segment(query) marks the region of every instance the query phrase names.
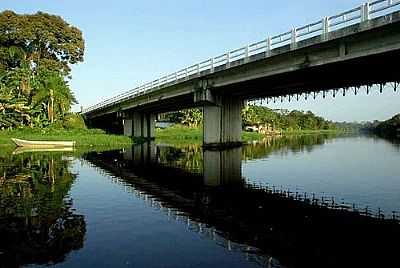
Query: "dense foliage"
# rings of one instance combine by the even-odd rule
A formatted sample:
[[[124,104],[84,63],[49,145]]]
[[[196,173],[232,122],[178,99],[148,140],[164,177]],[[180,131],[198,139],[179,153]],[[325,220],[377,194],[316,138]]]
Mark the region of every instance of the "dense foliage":
[[[244,127],[249,126],[269,125],[274,129],[291,131],[304,130],[335,129],[336,125],[332,122],[328,121],[321,117],[317,116],[310,111],[306,112],[294,110],[290,112],[288,111],[278,112],[263,106],[248,105],[242,112],[243,123]],[[188,109],[190,110],[185,110],[168,114],[166,117],[169,121],[182,124],[191,127],[197,127],[202,121],[202,114],[200,109]]]
[[[400,114],[397,114],[390,119],[382,122],[373,127],[373,131],[380,135],[392,137],[400,137]]]
[[[335,124],[321,117],[317,116],[310,111],[306,112],[294,110],[289,112],[290,111],[277,112],[273,110],[263,106],[259,106],[249,105],[244,109],[242,113],[243,123],[246,126],[267,124],[271,126],[275,129],[285,130],[289,131],[306,130],[331,129],[335,129]]]
[[[197,127],[201,124],[203,119],[202,112],[200,109],[194,108],[193,109],[189,109],[177,111],[178,112],[169,113],[166,115],[166,119],[171,122],[178,123],[191,127]]]
[[[61,17],[39,12],[32,15],[20,15],[10,11],[0,12],[0,129],[21,126],[36,126],[41,127],[46,126],[62,118],[69,112],[71,105],[77,102],[68,84],[71,70],[70,65],[83,61],[84,47],[84,42],[81,31],[65,22]]]

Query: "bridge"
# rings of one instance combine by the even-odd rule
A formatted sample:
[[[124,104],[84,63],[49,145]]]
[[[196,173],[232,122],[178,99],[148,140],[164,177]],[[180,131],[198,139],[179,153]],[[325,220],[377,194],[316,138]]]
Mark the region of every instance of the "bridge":
[[[400,0],[379,0],[367,3],[337,15],[323,18],[313,23],[282,33],[211,58],[157,79],[83,110],[82,112],[90,126],[101,128],[133,137],[150,139],[154,137],[155,121],[157,114],[166,112],[195,107],[202,107],[204,120],[203,127],[203,146],[233,146],[241,144],[241,134],[242,128],[241,111],[245,101],[251,99],[301,95],[332,90],[335,94],[336,90],[343,88],[378,85],[394,82],[395,91],[400,77],[395,64],[400,60]]]

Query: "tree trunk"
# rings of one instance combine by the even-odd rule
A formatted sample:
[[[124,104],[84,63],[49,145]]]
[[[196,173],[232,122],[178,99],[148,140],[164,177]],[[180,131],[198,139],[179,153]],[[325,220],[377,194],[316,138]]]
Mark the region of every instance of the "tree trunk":
[[[51,123],[55,122],[54,121],[54,99],[52,96],[51,101]]]
[[[49,109],[50,107],[49,114],[49,119],[51,122],[52,124],[54,121],[54,94],[53,89],[50,89],[50,105]]]

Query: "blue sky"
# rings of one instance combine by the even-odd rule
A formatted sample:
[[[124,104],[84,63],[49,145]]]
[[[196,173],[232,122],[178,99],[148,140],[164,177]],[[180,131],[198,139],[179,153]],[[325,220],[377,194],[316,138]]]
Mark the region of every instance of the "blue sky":
[[[115,0],[111,1],[91,0],[0,0],[0,10],[10,9],[20,13],[34,13],[38,10],[62,16],[66,21],[82,30],[86,43],[85,62],[73,67],[71,85],[81,105],[85,107],[122,92],[133,88],[142,83],[227,51],[287,30],[316,21],[327,15],[332,15],[359,5],[364,1],[358,0],[296,0],[276,1],[258,0],[254,1],[220,0],[203,0],[191,1],[165,0],[141,1]],[[347,121],[385,119],[399,112],[400,93],[389,90],[381,94],[351,96],[302,101],[276,103],[272,108],[280,108],[310,110],[332,120]]]

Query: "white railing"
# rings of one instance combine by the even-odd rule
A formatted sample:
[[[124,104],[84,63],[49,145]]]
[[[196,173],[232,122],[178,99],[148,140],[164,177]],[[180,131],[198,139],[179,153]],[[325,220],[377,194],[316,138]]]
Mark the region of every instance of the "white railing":
[[[251,56],[264,53],[264,57],[269,57],[273,49],[287,45],[291,45],[295,49],[297,42],[317,36],[326,36],[329,32],[378,17],[392,13],[399,10],[400,0],[378,0],[366,3],[358,7],[330,17],[325,17],[321,20],[298,28],[294,28],[290,31],[267,38],[264,40],[236,49],[185,68],[147,83],[83,110],[84,114],[98,109],[107,107],[115,104],[150,92],[161,88],[168,85],[168,86],[200,76],[203,71],[209,71],[205,74],[213,73],[215,69],[220,66],[231,67],[231,63],[239,60],[243,60],[243,64],[247,62]]]

